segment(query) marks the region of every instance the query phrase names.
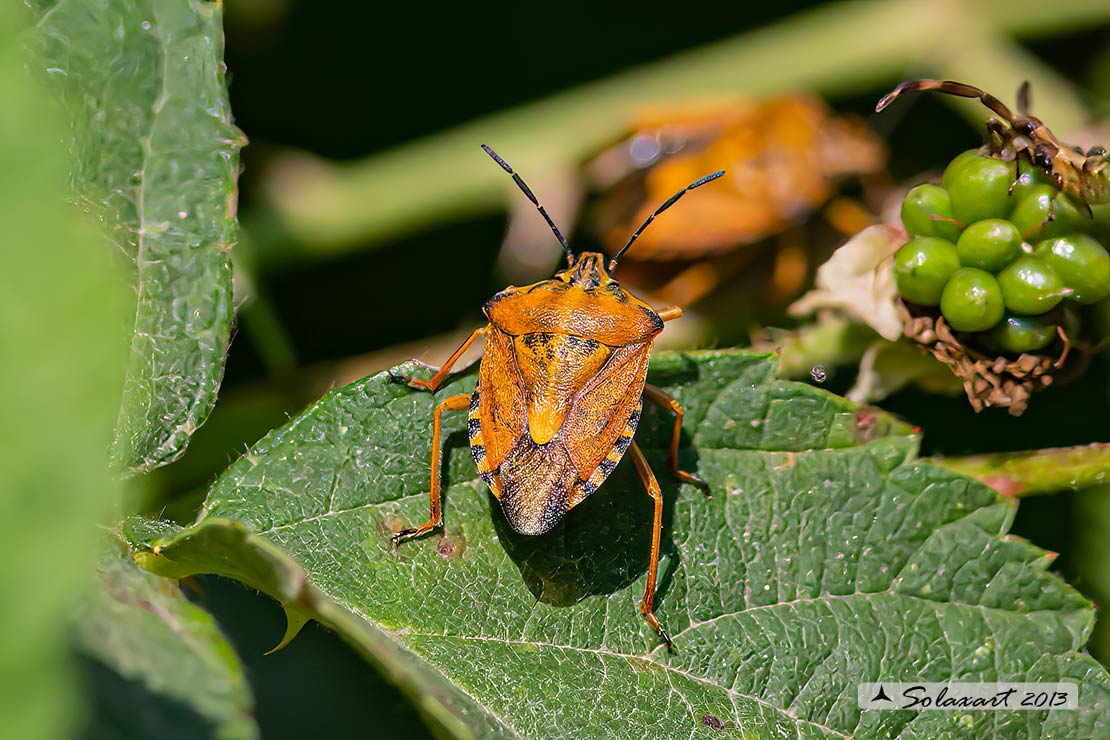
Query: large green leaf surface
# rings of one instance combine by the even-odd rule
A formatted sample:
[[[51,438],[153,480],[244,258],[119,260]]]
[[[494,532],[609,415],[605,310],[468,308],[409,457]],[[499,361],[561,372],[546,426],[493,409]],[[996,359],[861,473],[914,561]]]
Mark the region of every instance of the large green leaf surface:
[[[464,737],[791,738],[1106,737],[1110,732],[1110,676],[1082,650],[1095,618],[1090,603],[1048,570],[1051,555],[1006,534],[1014,508],[983,485],[916,461],[916,440],[903,425],[807,385],[776,380],[770,356],[726,352],[662,355],[654,360],[650,377],[686,405],[682,462],[710,482],[711,496],[675,483],[662,464],[672,416],[648,406],[637,436],[659,474],[667,502],[656,613],[674,635],[675,652],[663,648],[637,611],[647,567],[651,505],[629,462],[623,462],[608,482],[547,535],[531,538],[514,534],[475,473],[466,444],[463,413],[446,417],[445,533],[390,548],[389,533],[426,518],[431,413],[436,399],[376,375],[336,391],[257,444],[213,485],[198,524],[177,532],[135,522],[128,528],[140,564],[169,577],[212,571],[237,578],[282,600],[296,622],[308,615],[333,626],[382,666],[442,728]],[[877,680],[1054,680],[1070,678],[1081,684],[1081,710],[1066,712],[859,712],[856,683]],[[474,387],[466,377],[441,391],[440,396]]]
[[[78,617],[77,624],[79,650],[91,659],[89,693],[95,700],[84,738],[132,738],[250,740],[259,734],[251,713],[253,702],[238,657],[209,614],[186,599],[177,584],[139,569],[132,560],[114,552],[101,561],[98,583]]]
[[[38,22],[30,39],[37,69],[50,81],[71,117],[72,181],[80,203],[98,216],[121,249],[134,262],[137,299],[130,359],[112,455],[119,467],[140,472],[173,460],[183,452],[193,431],[207,418],[222,378],[232,315],[231,247],[236,238],[238,153],[244,137],[232,124],[222,57],[221,4],[196,0],[36,0],[32,3]]]

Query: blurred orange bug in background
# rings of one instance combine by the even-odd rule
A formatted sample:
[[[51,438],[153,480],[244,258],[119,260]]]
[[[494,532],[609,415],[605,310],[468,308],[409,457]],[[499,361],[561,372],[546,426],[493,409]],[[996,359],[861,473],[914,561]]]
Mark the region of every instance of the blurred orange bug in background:
[[[852,235],[873,221],[862,207],[836,196],[840,180],[882,173],[887,161],[884,146],[862,121],[836,115],[820,100],[811,96],[789,96],[759,101],[731,100],[645,110],[632,121],[631,134],[587,164],[587,177],[601,193],[592,224],[609,254],[620,247],[623,235],[650,212],[654,204],[710,166],[727,168],[729,174],[719,187],[696,192],[682,211],[643,235],[629,263],[685,263],[656,294],[657,298],[686,305],[702,297],[747,260],[700,262],[774,236],[788,233],[822,208],[837,231]],[[768,297],[780,301],[799,291],[807,276],[809,259],[800,238],[794,238],[779,252]]]

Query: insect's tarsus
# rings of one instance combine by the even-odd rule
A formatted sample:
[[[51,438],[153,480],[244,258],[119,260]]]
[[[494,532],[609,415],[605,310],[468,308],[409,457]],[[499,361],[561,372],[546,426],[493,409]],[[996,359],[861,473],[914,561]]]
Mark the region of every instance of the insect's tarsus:
[[[618,260],[631,246],[652,221],[659,215],[677,202],[684,194],[705,184],[719,178],[725,174],[725,170],[720,170],[696,180],[669,198],[658,208],[639,226],[626,243],[614,256],[609,263],[608,268],[610,272],[614,270]]]
[[[566,253],[568,265],[573,265],[574,255],[566,239],[528,186],[506,161],[487,145],[482,144],[481,148],[510,175],[518,187],[535,206],[547,223]]]

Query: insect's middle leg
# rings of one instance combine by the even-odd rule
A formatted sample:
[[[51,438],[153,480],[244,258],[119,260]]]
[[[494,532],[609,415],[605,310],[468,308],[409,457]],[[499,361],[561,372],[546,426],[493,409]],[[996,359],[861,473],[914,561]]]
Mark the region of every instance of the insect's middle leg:
[[[682,422],[684,417],[684,409],[678,401],[661,389],[650,384],[645,384],[643,393],[646,398],[672,411],[675,415],[675,420],[668,458],[668,467],[671,472],[682,481],[697,486],[708,493],[709,486],[705,481],[689,472],[683,471],[678,468],[678,451],[680,440]]]
[[[396,533],[392,536],[392,540],[395,545],[402,539],[422,535],[436,527],[441,526],[442,518],[440,495],[440,467],[442,452],[440,447],[441,427],[441,416],[444,411],[456,411],[468,408],[470,403],[470,394],[457,394],[448,397],[438,404],[435,409],[433,418],[430,499],[430,515],[428,521],[418,527],[406,529]]]
[[[663,496],[659,485],[646,459],[636,443],[632,441],[628,452],[649,495],[653,498],[654,506],[652,537],[648,573],[641,605],[641,612],[669,648],[674,648],[671,639],[654,613],[653,606],[658,567],[658,561],[661,535]]]
[[[484,335],[487,330],[486,326],[473,331],[467,338],[428,381],[407,376],[392,375],[394,381],[404,383],[414,388],[434,392],[438,387],[445,380],[454,364],[479,336]]]

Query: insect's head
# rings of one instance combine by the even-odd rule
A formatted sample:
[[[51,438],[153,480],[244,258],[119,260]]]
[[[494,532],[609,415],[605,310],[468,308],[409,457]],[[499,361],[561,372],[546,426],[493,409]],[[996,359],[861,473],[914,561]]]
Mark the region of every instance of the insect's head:
[[[568,284],[588,288],[604,287],[617,282],[606,269],[605,258],[603,254],[592,252],[581,252],[575,259],[571,266],[567,269],[556,273],[555,278]]]
[[[536,207],[565,251],[569,268],[556,274],[556,279],[585,287],[597,287],[616,282],[609,274],[615,269],[618,260],[632,245],[639,236],[656,217],[675,203],[687,192],[719,178],[725,174],[722,170],[700,178],[673,195],[649,216],[631,236],[628,241],[613,257],[606,268],[603,255],[597,253],[585,252],[575,256],[567,241],[529,187],[510,165],[488,146],[483,144],[482,149],[510,175],[518,187]]]

